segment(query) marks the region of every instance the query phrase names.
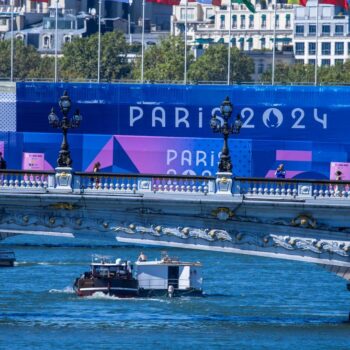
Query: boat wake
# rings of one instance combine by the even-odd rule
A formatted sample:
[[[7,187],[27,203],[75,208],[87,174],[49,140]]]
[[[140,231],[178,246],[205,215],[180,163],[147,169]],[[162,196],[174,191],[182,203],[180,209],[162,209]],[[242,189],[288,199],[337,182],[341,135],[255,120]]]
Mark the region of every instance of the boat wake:
[[[135,301],[150,301],[165,302],[169,303],[169,299],[167,300],[160,298],[149,298],[129,297],[119,297],[111,295],[104,294],[103,292],[97,292],[93,294],[94,295],[84,297],[79,299],[84,300],[101,300],[120,301],[130,301],[128,300]]]
[[[49,293],[64,294],[73,294],[75,293],[72,287],[68,286],[63,289],[51,289],[50,288]]]

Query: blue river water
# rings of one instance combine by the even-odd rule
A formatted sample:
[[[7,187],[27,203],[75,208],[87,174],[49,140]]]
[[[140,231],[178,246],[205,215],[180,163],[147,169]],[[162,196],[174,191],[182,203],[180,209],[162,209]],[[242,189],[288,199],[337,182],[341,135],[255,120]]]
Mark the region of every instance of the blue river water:
[[[316,266],[302,263],[254,257],[186,250],[168,249],[168,253],[187,261],[199,261],[203,263],[204,297],[189,297],[174,299],[121,299],[104,296],[81,298],[75,295],[72,288],[73,280],[88,269],[92,254],[100,254],[124,258],[134,261],[142,250],[151,258],[159,258],[161,248],[80,245],[74,246],[63,244],[42,244],[42,240],[24,241],[16,237],[4,241],[0,246],[13,249],[16,253],[17,263],[15,268],[0,268],[0,350],[46,349],[144,349],[297,349],[350,349],[350,325],[348,318],[350,307],[350,294],[346,289],[346,281]]]

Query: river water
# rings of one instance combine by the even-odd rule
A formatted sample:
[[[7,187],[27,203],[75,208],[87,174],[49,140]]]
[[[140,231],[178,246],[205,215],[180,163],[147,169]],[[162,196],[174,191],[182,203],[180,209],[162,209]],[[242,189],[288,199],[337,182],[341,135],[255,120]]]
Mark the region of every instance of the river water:
[[[161,248],[152,248],[81,245],[73,247],[62,241],[53,245],[42,244],[42,239],[24,241],[15,237],[4,241],[1,245],[14,250],[18,259],[15,268],[0,268],[0,349],[22,350],[27,349],[82,349],[86,350],[107,349],[253,349],[350,349],[350,324],[347,319],[350,308],[350,293],[346,289],[346,282],[314,265],[255,257],[187,250],[168,249],[168,253],[189,261],[199,261],[203,263],[204,297],[169,299],[121,299],[99,295],[87,298],[76,297],[71,286],[75,278],[88,269],[92,254],[102,254],[134,261],[142,249],[150,259],[160,258]]]

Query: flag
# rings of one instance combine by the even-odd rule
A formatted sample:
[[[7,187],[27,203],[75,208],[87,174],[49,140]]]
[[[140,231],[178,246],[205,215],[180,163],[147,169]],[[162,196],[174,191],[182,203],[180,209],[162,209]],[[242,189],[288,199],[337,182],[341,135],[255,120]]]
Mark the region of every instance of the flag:
[[[204,4],[217,6],[221,6],[221,0],[197,0],[198,3]]]
[[[233,3],[243,4],[247,7],[250,12],[254,13],[256,12],[255,9],[254,5],[249,1],[251,0],[231,0],[231,3]]]
[[[146,2],[150,2],[160,4],[174,6],[176,6],[180,5],[181,0],[146,0]]]
[[[300,5],[305,7],[307,3],[307,0],[288,0],[287,3],[289,4],[293,4]]]
[[[328,4],[342,7],[343,8],[346,10],[348,10],[349,6],[348,5],[348,1],[346,0],[319,0],[319,4]]]

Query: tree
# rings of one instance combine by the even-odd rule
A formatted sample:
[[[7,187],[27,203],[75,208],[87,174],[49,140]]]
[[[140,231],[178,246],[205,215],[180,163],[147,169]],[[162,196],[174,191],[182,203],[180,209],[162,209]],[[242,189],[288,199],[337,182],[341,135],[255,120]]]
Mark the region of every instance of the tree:
[[[60,63],[60,69],[62,78],[67,79],[97,79],[98,51],[98,34],[85,38],[74,38],[71,43],[66,43],[63,48],[63,56]],[[124,34],[120,32],[109,32],[101,35],[101,59],[100,78],[109,81],[125,77],[129,74],[131,66],[127,60],[128,45],[125,40]]]
[[[290,65],[282,63],[278,63],[275,68],[275,79],[274,79],[276,83],[310,83],[314,82],[314,65],[295,64]],[[271,70],[263,73],[261,79],[261,81],[270,83],[271,81],[272,74]]]
[[[162,40],[159,44],[149,47],[144,53],[144,80],[167,81],[184,81],[184,54],[185,46],[182,38],[174,36],[168,36]],[[133,79],[137,80],[141,79],[141,56],[136,60],[132,75]],[[193,60],[193,56],[188,49],[187,62],[188,68]]]
[[[40,54],[36,50],[32,45],[25,46],[22,40],[14,40],[14,58],[13,73],[14,79],[24,80],[30,78],[38,78],[38,74],[40,70],[41,60]],[[9,39],[4,41],[0,41],[0,77],[5,78],[10,78],[11,72],[11,43]]]
[[[215,45],[210,45],[208,49],[205,50],[204,54],[197,59],[190,67],[189,72],[189,79],[196,81],[227,81],[228,65],[228,49],[226,45],[222,44],[217,44]],[[239,83],[244,82],[251,81],[251,75],[254,71],[254,64],[252,59],[242,53],[235,47],[231,48],[230,71],[230,81]]]

